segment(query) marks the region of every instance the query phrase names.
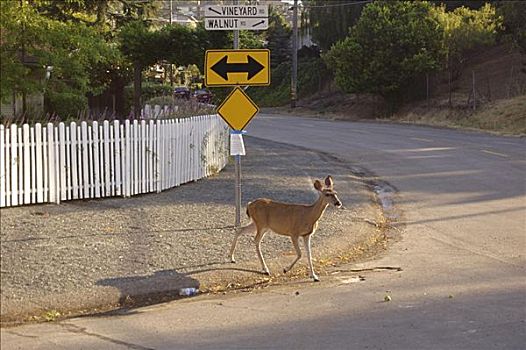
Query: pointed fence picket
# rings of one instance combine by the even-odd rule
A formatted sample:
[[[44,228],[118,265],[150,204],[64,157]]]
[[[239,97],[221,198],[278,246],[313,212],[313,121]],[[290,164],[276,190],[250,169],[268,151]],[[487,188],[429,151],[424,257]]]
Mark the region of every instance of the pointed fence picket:
[[[14,124],[9,126],[0,125],[0,207],[42,203],[59,203],[66,200],[121,196],[126,197],[143,193],[158,192],[211,175],[223,168],[228,162],[228,127],[217,114],[179,119],[138,121],[86,122],[53,125],[52,123],[18,126]]]

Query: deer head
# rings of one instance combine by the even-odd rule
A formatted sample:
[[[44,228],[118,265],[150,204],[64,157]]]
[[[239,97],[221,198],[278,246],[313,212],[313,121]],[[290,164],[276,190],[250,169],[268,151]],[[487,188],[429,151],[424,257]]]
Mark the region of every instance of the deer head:
[[[338,208],[342,208],[343,207],[341,202],[337,196],[337,192],[333,189],[334,183],[332,178],[329,174],[325,179],[325,188],[320,180],[315,180],[314,184],[314,188],[320,193],[321,199],[325,204],[332,204]]]

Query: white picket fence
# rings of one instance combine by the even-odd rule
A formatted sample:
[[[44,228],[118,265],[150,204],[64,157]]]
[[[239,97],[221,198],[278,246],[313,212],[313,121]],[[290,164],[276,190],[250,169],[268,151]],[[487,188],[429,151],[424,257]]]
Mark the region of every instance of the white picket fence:
[[[26,123],[20,127],[14,124],[9,127],[0,126],[0,207],[6,207],[37,203],[59,202],[67,200],[116,196],[129,196],[151,192],[157,192],[208,176],[224,168],[228,160],[228,127],[218,115],[208,115],[181,119],[140,121],[86,122],[55,125],[51,124],[30,126]]]

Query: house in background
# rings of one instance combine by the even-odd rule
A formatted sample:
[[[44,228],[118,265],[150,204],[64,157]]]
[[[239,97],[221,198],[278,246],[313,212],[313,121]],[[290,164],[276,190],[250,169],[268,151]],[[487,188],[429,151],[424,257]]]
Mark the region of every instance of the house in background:
[[[44,90],[30,94],[14,93],[10,100],[11,101],[1,103],[0,114],[3,120],[5,118],[13,119],[21,116],[34,115],[42,115],[44,112]],[[52,69],[52,67],[43,68],[39,63],[37,57],[26,55],[20,58],[20,61],[27,67],[31,69],[30,79],[34,79],[35,81],[42,82],[46,79],[48,79]]]

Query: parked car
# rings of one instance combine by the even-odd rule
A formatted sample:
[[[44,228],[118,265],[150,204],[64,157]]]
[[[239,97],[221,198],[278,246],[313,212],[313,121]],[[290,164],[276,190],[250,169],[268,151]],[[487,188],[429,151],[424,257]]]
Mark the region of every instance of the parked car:
[[[176,87],[174,90],[174,97],[179,98],[189,99],[191,94],[190,90],[186,87]]]
[[[198,102],[203,103],[209,103],[212,101],[213,95],[209,90],[205,89],[201,89],[194,91],[193,96]]]

